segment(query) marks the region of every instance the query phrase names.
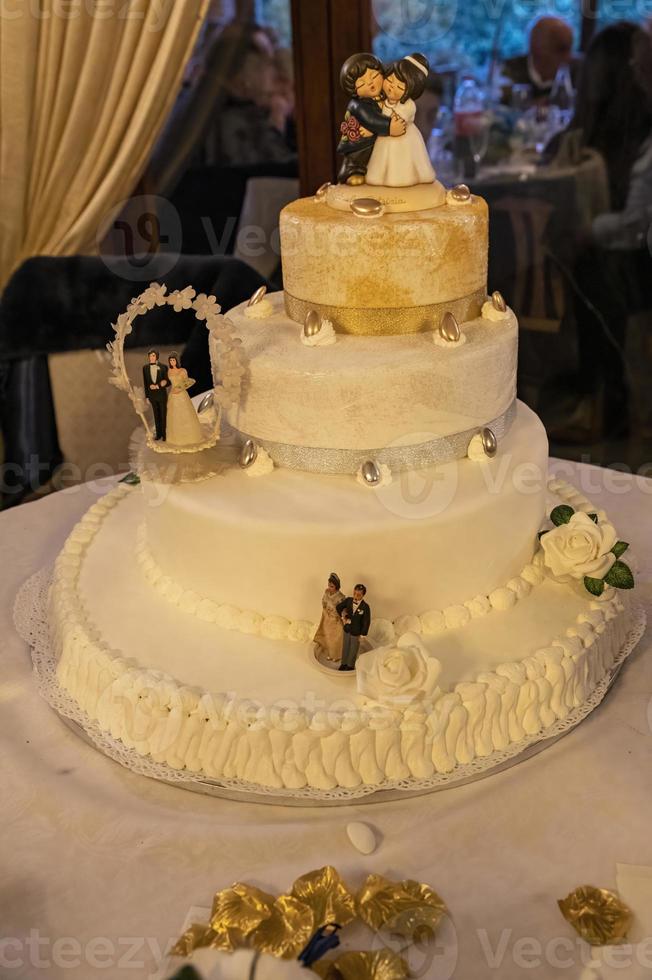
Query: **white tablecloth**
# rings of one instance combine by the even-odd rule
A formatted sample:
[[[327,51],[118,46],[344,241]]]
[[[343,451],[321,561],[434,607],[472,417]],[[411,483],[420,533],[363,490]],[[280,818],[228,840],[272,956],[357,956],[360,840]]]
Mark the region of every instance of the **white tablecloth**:
[[[209,906],[215,890],[244,879],[279,894],[300,874],[332,862],[354,887],[371,871],[430,882],[447,902],[454,923],[443,933],[443,948],[423,976],[457,978],[580,977],[586,950],[560,915],[555,901],[580,884],[616,887],[616,862],[652,865],[652,644],[648,635],[632,655],[604,703],[574,731],[541,754],[498,775],[464,787],[406,801],[332,809],[296,809],[242,804],[201,796],[138,777],[99,754],[70,732],[35,692],[28,650],[11,627],[14,594],[23,580],[54,557],[72,526],[104,487],[86,485],[0,515],[2,651],[0,694],[1,825],[0,846],[0,977],[144,978],[156,974],[161,953],[178,934],[193,906]],[[652,482],[564,462],[563,471],[614,518],[621,537],[637,545],[643,594],[649,600],[652,575]],[[348,820],[362,819],[375,826],[382,840],[376,853],[366,858],[355,852],[344,833]]]

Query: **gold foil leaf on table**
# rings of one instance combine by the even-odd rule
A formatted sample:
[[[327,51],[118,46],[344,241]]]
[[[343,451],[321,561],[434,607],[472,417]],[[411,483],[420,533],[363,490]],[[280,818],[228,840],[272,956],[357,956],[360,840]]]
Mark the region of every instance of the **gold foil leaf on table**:
[[[575,929],[584,940],[594,946],[617,944],[624,940],[632,918],[632,912],[615,893],[603,888],[586,885],[575,889],[564,899],[557,901],[563,916]]]
[[[316,929],[326,924],[335,922],[344,927],[356,917],[356,903],[353,895],[345,885],[336,869],[331,866],[326,866],[320,869],[310,872],[298,878],[292,887],[291,894],[312,909],[314,917],[314,925]]]
[[[420,927],[425,926],[435,931],[441,919],[447,910],[445,904],[438,894],[427,885],[410,879],[398,882],[393,882],[379,875],[371,874],[357,895],[358,909],[361,918],[367,926],[376,931],[386,927],[400,927],[407,935],[411,935]]]
[[[192,924],[175,943],[171,950],[171,955],[185,957],[190,956],[196,949],[211,946],[212,939],[215,935],[214,931],[208,926],[199,924]]]
[[[213,902],[210,926],[217,931],[236,929],[246,935],[271,915],[275,900],[273,896],[255,887],[238,881],[231,887],[216,893]]]
[[[271,913],[247,938],[247,944],[259,951],[280,958],[287,959],[296,958],[311,938],[315,930],[313,911],[309,906],[292,895],[281,895],[274,904]]]
[[[359,917],[372,930],[392,928],[413,941],[420,929],[429,929],[433,934],[446,909],[443,900],[428,886],[412,880],[395,882],[378,875],[370,875],[356,897],[351,893],[334,867],[327,866],[298,877],[290,892],[277,898],[253,886],[239,882],[215,894],[209,925],[191,925],[172,948],[175,955],[188,956],[196,949],[207,947],[229,952],[243,948],[249,948],[281,959],[294,959],[303,950],[318,928],[329,923],[347,924]],[[348,952],[335,959],[318,961],[311,969],[328,980],[404,980],[409,974],[405,961],[391,949],[372,952]]]
[[[405,980],[409,975],[409,970],[405,961],[397,954],[389,950],[382,950],[373,952],[348,952],[333,960],[325,961],[321,960],[311,965],[311,969],[324,980]]]

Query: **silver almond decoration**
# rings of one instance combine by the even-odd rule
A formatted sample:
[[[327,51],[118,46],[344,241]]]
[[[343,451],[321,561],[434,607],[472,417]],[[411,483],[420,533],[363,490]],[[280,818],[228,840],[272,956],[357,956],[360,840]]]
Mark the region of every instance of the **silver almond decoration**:
[[[213,406],[214,402],[214,394],[211,390],[203,397],[197,409],[197,413],[201,414]]]
[[[451,191],[451,195],[455,201],[468,201],[471,197],[471,192],[468,186],[462,183],[454,186]]]
[[[312,309],[305,314],[303,332],[305,337],[312,337],[319,333],[321,326],[321,316],[316,310]]]
[[[267,287],[263,285],[258,288],[253,294],[247,304],[249,307],[253,306],[262,301],[265,296],[267,291]]]
[[[439,330],[440,335],[445,341],[453,343],[460,341],[461,332],[456,318],[453,313],[449,311],[444,314]]]
[[[352,201],[350,205],[352,212],[358,216],[369,217],[380,216],[383,212],[383,205],[379,200],[372,198],[357,198]]]
[[[372,460],[368,460],[361,466],[361,474],[365,483],[370,486],[374,486],[381,482],[381,472],[376,462]]]
[[[507,311],[507,305],[502,295],[499,291],[494,291],[491,296],[492,304],[496,310],[503,313]]]
[[[497,439],[492,429],[488,427],[482,428],[481,435],[482,443],[484,451],[487,457],[492,458],[496,455],[498,447]]]
[[[331,186],[331,182],[326,182],[320,186],[317,190],[314,195],[317,200],[323,199],[326,195],[328,190]]]
[[[244,444],[241,451],[239,460],[241,468],[245,469],[251,466],[256,460],[258,453],[258,448],[254,440],[248,439]]]

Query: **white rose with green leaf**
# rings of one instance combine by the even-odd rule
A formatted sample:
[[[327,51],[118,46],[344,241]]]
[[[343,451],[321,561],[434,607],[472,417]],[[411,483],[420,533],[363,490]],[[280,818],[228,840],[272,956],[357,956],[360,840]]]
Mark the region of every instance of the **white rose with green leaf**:
[[[618,588],[633,588],[634,582],[630,569],[620,558],[629,545],[619,540],[615,529],[609,521],[599,519],[598,515],[575,511],[569,505],[559,505],[550,514],[554,527],[550,530],[542,532],[540,536],[543,564],[553,578],[560,582],[583,581],[585,587],[592,595],[601,596],[606,584]]]

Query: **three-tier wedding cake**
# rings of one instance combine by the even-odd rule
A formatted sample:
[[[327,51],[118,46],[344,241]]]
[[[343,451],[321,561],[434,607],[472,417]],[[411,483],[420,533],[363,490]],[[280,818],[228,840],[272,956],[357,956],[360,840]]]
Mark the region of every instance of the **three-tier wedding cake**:
[[[60,686],[80,709],[89,726],[164,770],[183,772],[222,788],[301,798],[342,800],[382,790],[431,788],[490,769],[572,726],[598,702],[631,643],[633,582],[621,542],[607,516],[562,480],[548,480],[548,440],[539,418],[516,398],[518,322],[500,295],[487,292],[488,213],[486,203],[462,185],[447,191],[436,180],[410,185],[363,184],[360,153],[338,183],[291,204],[280,214],[284,292],[263,294],[222,316],[212,298],[155,284],[132,304],[119,328],[156,305],[191,306],[208,327],[222,439],[192,454],[192,476],[178,464],[178,448],[151,444],[140,452],[140,486],[122,483],[92,506],[70,535],[56,563],[50,594],[49,621]],[[352,105],[343,132],[353,143],[356,131]]]

